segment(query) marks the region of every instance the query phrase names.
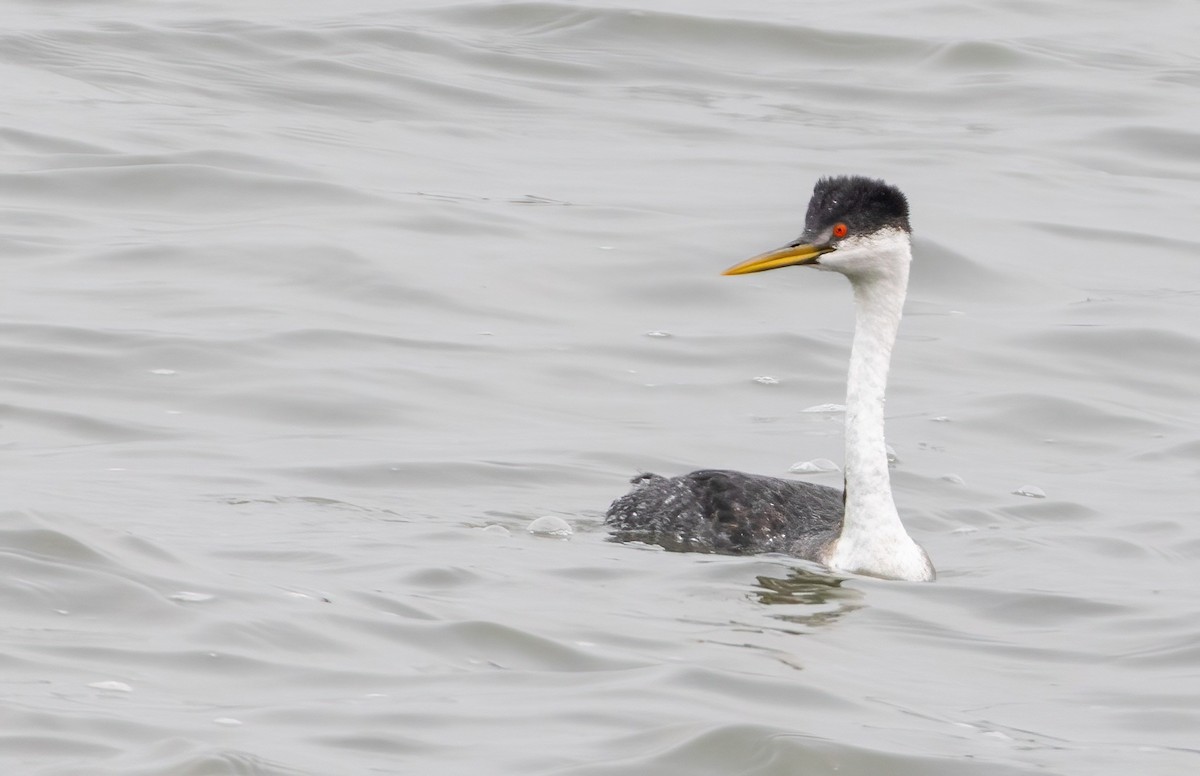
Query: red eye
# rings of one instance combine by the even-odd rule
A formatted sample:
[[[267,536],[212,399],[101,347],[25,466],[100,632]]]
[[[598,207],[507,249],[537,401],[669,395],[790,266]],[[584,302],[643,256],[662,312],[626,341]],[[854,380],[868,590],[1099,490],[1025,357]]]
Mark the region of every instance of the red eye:
[[[848,233],[849,229],[845,223],[838,223],[833,227],[832,232],[833,236],[840,238],[844,238]]]

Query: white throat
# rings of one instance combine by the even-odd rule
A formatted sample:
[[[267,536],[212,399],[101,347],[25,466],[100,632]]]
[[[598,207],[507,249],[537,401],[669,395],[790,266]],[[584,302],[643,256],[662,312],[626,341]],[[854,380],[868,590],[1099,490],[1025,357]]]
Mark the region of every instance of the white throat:
[[[847,253],[842,267],[831,261],[830,268],[845,272],[852,284],[856,308],[855,327],[847,383],[845,445],[845,513],[840,536],[829,552],[825,563],[833,569],[887,578],[917,581],[933,580],[935,573],[926,553],[907,535],[893,501],[884,433],[886,387],[892,349],[897,335],[907,288],[911,251],[907,233],[892,229],[865,240]]]

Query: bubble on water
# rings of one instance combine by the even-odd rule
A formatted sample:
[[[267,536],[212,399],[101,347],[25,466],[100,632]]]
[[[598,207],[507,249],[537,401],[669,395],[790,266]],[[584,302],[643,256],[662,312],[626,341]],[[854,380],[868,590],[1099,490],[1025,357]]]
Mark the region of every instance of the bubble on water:
[[[1025,485],[1012,492],[1013,494],[1025,497],[1043,499],[1041,498],[1046,498],[1046,493],[1042,488],[1032,485]]]
[[[966,485],[964,480],[961,476],[951,473],[942,476],[940,479],[947,482],[957,485]]]
[[[657,338],[669,338],[673,336],[672,334],[666,331],[658,330],[654,330],[645,332],[644,336],[648,337]]]
[[[803,461],[795,463],[789,468],[789,472],[796,473],[827,473],[840,471],[840,467],[836,463],[829,459],[825,458],[818,458],[807,461]]]
[[[511,535],[509,530],[504,526],[496,524],[489,524],[481,529],[483,533],[496,536],[506,537]]]
[[[779,384],[779,380],[771,376],[757,376],[752,379],[757,383],[765,385],[775,385]]]
[[[181,591],[169,596],[169,599],[182,602],[197,603],[211,601],[216,597],[212,595],[204,593],[188,591]]]
[[[535,535],[565,538],[573,535],[573,528],[560,517],[549,515],[537,518],[530,523],[527,528],[528,532]]]
[[[937,416],[931,419],[934,422],[940,422],[944,423],[947,422],[951,422],[951,419],[947,416],[941,415],[943,416]]]
[[[845,404],[830,403],[826,403],[808,407],[802,411],[806,413],[837,413],[845,411]]]
[[[122,681],[101,681],[87,684],[87,686],[96,689],[121,692],[132,692],[132,687],[128,684],[123,682]]]
[[[219,717],[213,719],[213,723],[225,726],[240,726],[244,723],[236,718],[226,717]]]

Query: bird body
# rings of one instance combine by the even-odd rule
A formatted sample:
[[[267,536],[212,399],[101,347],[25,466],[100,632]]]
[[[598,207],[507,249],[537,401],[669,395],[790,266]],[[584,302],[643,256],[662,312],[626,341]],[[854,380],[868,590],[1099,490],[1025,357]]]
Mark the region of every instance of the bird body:
[[[617,539],[648,541],[671,549],[734,554],[780,552],[822,563],[831,569],[887,578],[920,581],[932,580],[936,574],[924,550],[908,536],[893,501],[884,435],[884,407],[887,376],[907,288],[911,251],[907,200],[899,190],[881,181],[858,177],[837,177],[818,180],[810,201],[803,235],[795,242],[732,267],[725,274],[742,274],[801,264],[841,273],[851,281],[855,304],[855,329],[847,381],[844,491],[810,483],[718,470],[704,470],[673,478],[646,474],[634,479],[635,489],[613,502],[605,518]]]
[[[823,485],[725,470],[702,470],[669,479],[652,473],[633,478],[634,489],[613,503],[606,518],[618,540],[650,542],[673,550],[731,554],[775,552],[821,561],[823,553],[840,532],[843,491]]]

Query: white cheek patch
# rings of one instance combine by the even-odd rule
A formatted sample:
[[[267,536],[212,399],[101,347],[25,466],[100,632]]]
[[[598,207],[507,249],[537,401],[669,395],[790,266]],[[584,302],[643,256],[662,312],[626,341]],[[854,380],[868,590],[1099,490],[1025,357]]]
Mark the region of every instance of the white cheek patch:
[[[911,259],[910,243],[907,233],[898,229],[884,229],[869,235],[852,235],[841,241],[836,250],[822,256],[821,263],[850,277],[872,274],[894,274],[902,265],[906,268]]]

